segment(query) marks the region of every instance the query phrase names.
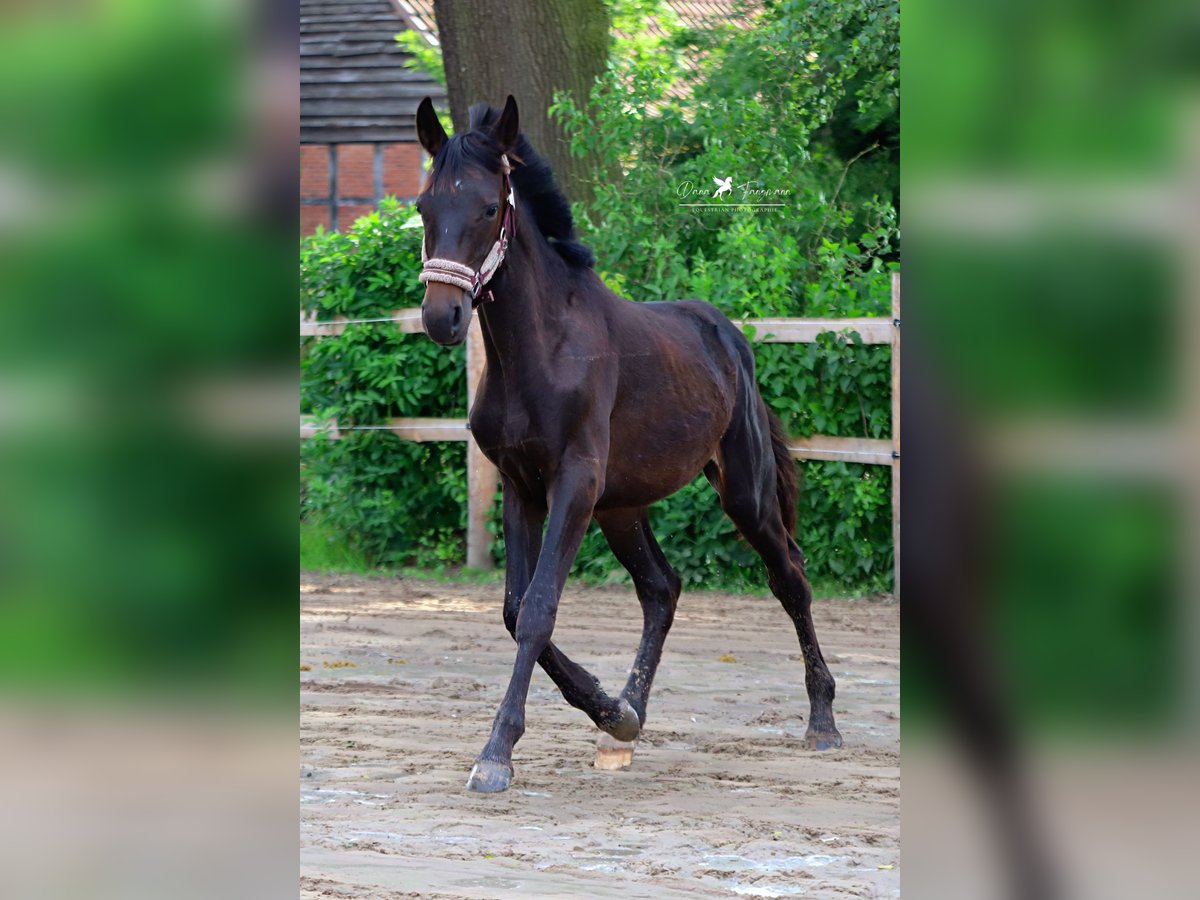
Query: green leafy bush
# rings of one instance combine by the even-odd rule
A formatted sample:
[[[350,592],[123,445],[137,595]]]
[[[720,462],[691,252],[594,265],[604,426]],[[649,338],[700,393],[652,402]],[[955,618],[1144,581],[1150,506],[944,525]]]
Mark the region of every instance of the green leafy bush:
[[[656,2],[617,3],[618,40],[609,69],[585,107],[561,96],[555,106],[578,154],[595,159],[595,199],[577,212],[583,237],[597,252],[599,272],[616,291],[637,300],[700,297],[734,317],[888,315],[898,239],[894,206],[896,167],[886,140],[897,114],[895,39],[897,6],[891,2],[766,4],[754,30],[720,27],[701,35],[685,32]],[[357,431],[340,442],[316,438],[305,443],[305,511],[379,565],[460,564],[465,524],[465,445],[409,442],[383,431]],[[439,348],[420,335],[400,335],[385,324],[351,326],[340,336],[307,340],[302,354],[304,410],[362,426],[396,416],[462,416],[466,413],[462,350]],[[827,334],[810,345],[755,343],[759,385],[790,433],[886,438],[890,433],[890,348],[859,345],[851,334]],[[887,589],[891,582],[890,470],[886,467],[824,462],[802,464],[798,532],[812,578],[859,590]],[[412,211],[389,201],[346,234],[317,234],[302,249],[302,306],[321,317],[372,318],[421,303],[419,228],[406,227]],[[655,507],[651,517],[667,558],[690,586],[762,588],[761,566],[721,511],[712,490],[702,478]],[[785,207],[771,211],[703,213],[680,207],[679,183],[708,186],[715,175],[783,192]],[[626,578],[593,526],[578,555],[574,573],[595,580]],[[661,16],[661,35],[628,25],[650,10]],[[703,52],[698,72],[681,63]],[[503,558],[498,525],[493,554]]]
[[[374,564],[442,565],[459,563],[463,557],[466,512],[465,445],[460,442],[419,443],[404,441],[385,430],[346,431],[340,441],[318,436],[305,442],[301,453],[304,470],[303,515],[314,516]],[[402,334],[386,323],[350,325],[341,335],[304,339],[302,355],[302,411],[343,425],[376,426],[393,417],[460,417],[466,414],[464,348],[440,348],[422,335]],[[420,270],[420,228],[407,227],[413,211],[387,199],[376,212],[359,220],[348,233],[319,233],[304,241],[301,253],[301,308],[320,318],[382,318],[399,308],[420,306],[424,287],[416,280]]]

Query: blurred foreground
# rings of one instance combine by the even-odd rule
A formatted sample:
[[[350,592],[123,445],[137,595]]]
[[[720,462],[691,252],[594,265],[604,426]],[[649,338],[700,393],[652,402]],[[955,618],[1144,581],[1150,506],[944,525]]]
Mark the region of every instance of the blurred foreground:
[[[928,0],[906,7],[903,32],[905,264],[904,523],[904,892],[917,898],[1191,896],[1187,851],[1200,835],[1193,805],[1200,779],[1197,749],[1200,472],[1200,91],[1195,68],[1199,22],[1194,5],[954,4]]]
[[[4,795],[4,895],[15,897],[283,897],[295,895],[294,745],[295,685],[295,220],[296,149],[295,6],[106,0],[97,3],[19,4],[0,13],[0,266],[4,274],[0,355],[0,789]]]

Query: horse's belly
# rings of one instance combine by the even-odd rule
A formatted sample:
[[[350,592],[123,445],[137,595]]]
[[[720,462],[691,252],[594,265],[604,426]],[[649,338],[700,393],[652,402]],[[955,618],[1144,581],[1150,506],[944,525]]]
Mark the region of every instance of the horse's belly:
[[[671,495],[692,481],[713,457],[727,423],[714,419],[706,423],[693,422],[691,427],[677,420],[669,425],[644,425],[638,430],[613,429],[611,433],[604,492],[597,506],[602,509],[644,506]]]
[[[651,358],[643,363],[623,387],[627,402],[618,401],[611,418],[605,489],[598,506],[608,508],[643,506],[671,495],[692,481],[715,455],[721,437],[728,428],[733,411],[736,382],[732,360],[725,366],[702,346],[664,346]]]

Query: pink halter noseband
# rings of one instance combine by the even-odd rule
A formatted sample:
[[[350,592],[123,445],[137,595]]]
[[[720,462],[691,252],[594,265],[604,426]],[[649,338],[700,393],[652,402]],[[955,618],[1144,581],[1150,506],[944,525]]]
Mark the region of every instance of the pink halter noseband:
[[[511,168],[506,155],[501,155],[502,190],[507,198],[498,237],[478,271],[474,271],[464,264],[452,260],[427,257],[425,239],[422,239],[422,255],[423,269],[418,278],[422,283],[435,282],[450,284],[470,293],[473,308],[484,302],[494,301],[494,296],[489,289],[482,298],[479,292],[491,279],[504,261],[510,238],[515,232],[515,197],[509,178]]]

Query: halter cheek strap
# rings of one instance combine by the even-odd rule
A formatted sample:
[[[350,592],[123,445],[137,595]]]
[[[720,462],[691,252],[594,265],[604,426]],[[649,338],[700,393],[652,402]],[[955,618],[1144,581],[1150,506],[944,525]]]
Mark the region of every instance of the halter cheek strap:
[[[478,271],[473,270],[461,263],[447,259],[427,257],[425,239],[422,240],[422,255],[423,269],[418,278],[422,283],[437,282],[450,284],[470,293],[473,307],[495,299],[490,289],[480,298],[480,291],[491,279],[504,261],[511,237],[515,232],[515,197],[509,178],[511,168],[506,155],[501,155],[502,188],[507,198],[498,237]]]

